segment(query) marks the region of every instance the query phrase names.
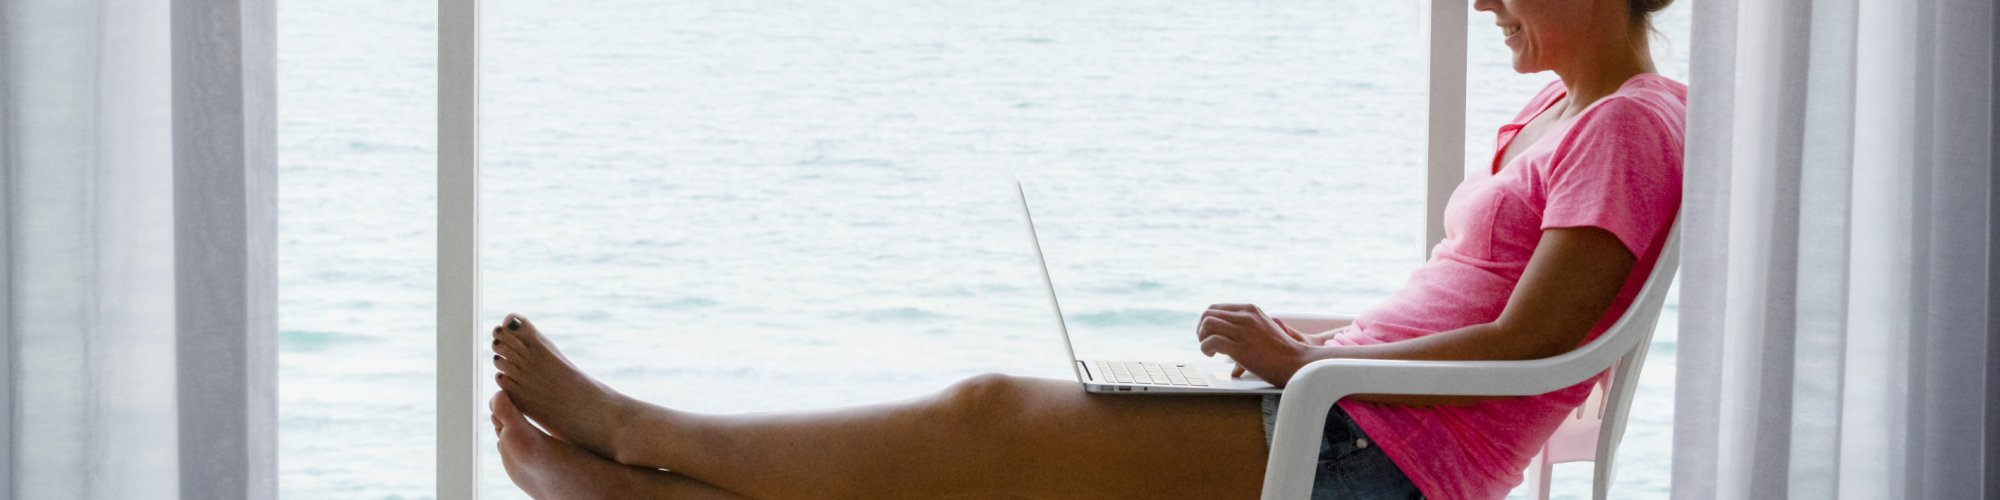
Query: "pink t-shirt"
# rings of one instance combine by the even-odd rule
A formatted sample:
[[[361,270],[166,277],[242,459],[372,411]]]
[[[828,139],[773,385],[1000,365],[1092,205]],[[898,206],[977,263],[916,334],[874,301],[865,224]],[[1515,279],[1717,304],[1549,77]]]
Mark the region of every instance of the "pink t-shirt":
[[[1361,315],[1350,329],[1329,342],[1345,346],[1394,342],[1497,320],[1546,229],[1593,226],[1610,231],[1636,256],[1640,256],[1614,304],[1585,340],[1594,339],[1616,321],[1633,301],[1654,263],[1680,203],[1686,93],[1686,85],[1658,75],[1642,74],[1627,80],[1617,92],[1596,102],[1566,124],[1554,128],[1501,169],[1499,158],[1521,127],[1567,94],[1560,81],[1549,84],[1500,132],[1492,169],[1469,177],[1454,192],[1445,211],[1446,237],[1403,286],[1384,302]],[[1599,377],[1547,394],[1452,407],[1412,407],[1344,401],[1340,404],[1429,499],[1501,499],[1522,480],[1522,471],[1566,413],[1579,405]]]

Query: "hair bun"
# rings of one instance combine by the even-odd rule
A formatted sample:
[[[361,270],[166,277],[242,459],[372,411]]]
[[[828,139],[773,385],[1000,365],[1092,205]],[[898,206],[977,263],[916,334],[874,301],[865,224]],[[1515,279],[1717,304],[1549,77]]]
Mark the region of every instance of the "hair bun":
[[[1674,0],[1628,0],[1631,18],[1635,25],[1650,26],[1650,15],[1666,8],[1672,4]]]

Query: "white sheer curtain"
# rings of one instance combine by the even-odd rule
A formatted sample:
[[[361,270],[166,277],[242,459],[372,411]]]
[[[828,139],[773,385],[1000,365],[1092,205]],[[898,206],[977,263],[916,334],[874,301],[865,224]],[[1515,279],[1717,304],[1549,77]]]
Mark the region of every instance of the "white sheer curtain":
[[[1698,0],[1694,15],[1686,215],[1676,409],[1673,497],[1691,499],[1855,498],[1860,499],[1994,498],[1996,426],[1996,331],[1995,226],[1995,3],[1991,0]]]
[[[273,131],[268,38],[256,21],[267,18],[269,1],[161,0],[0,0],[0,264],[0,442],[0,499],[275,498],[275,302],[274,187],[275,159],[268,144]]]
[[[6,102],[0,108],[5,120],[8,346],[9,424],[12,498],[171,498],[177,489],[176,446],[171,104],[168,4],[159,0],[7,0],[4,4]]]

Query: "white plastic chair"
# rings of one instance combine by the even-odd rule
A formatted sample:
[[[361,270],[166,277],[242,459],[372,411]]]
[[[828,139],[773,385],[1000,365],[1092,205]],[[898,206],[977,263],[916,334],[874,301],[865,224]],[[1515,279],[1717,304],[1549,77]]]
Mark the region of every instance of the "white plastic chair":
[[[1262,495],[1263,500],[1309,499],[1327,412],[1336,401],[1351,394],[1400,394],[1521,396],[1542,394],[1565,388],[1610,369],[1613,373],[1597,385],[1582,406],[1570,413],[1526,470],[1529,498],[1547,499],[1550,469],[1554,463],[1595,460],[1594,499],[1605,500],[1614,474],[1613,457],[1622,437],[1637,377],[1679,260],[1679,222],[1674,223],[1660,257],[1632,305],[1612,327],[1593,341],[1562,355],[1537,360],[1449,362],[1337,359],[1313,362],[1294,374],[1281,399]],[[1353,315],[1273,313],[1273,317],[1303,333],[1322,332],[1351,324]]]

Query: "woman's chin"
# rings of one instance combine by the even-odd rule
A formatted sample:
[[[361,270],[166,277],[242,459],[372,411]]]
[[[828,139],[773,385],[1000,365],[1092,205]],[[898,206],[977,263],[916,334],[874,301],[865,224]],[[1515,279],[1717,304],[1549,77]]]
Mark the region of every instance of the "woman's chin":
[[[1512,66],[1513,70],[1520,74],[1526,75],[1546,71],[1546,69],[1533,64],[1517,56],[1513,60]]]

